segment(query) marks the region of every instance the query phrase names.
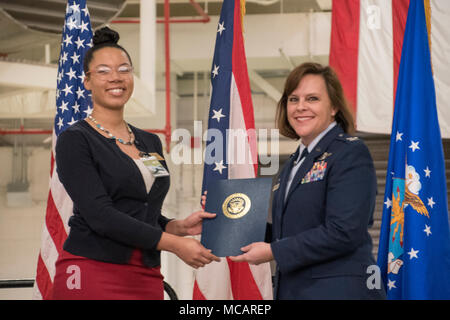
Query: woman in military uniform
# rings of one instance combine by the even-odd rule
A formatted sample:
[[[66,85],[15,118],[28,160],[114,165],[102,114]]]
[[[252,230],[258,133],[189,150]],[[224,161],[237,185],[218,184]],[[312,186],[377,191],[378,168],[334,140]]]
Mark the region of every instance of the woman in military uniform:
[[[367,147],[359,138],[352,136],[355,130],[353,117],[344,98],[342,86],[333,70],[316,63],[304,63],[293,70],[286,80],[284,91],[277,108],[277,125],[284,136],[300,141],[299,147],[283,168],[273,189],[271,243],[257,242],[242,248],[243,255],[230,258],[235,261],[246,261],[253,264],[276,260],[275,294],[276,299],[385,299],[384,289],[366,285],[371,274],[366,273],[368,266],[376,264],[372,254],[372,241],[367,229],[372,225],[376,193],[376,177],[372,158]]]

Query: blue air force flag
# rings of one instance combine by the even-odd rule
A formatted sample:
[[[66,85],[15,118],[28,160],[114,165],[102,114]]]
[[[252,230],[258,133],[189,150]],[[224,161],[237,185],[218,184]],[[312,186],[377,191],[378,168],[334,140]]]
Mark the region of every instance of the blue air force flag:
[[[445,168],[442,144],[436,106],[435,90],[433,78],[424,6],[423,0],[411,0],[407,20],[399,76],[391,138],[378,258],[378,264],[381,270],[389,299],[450,299],[450,245]]]

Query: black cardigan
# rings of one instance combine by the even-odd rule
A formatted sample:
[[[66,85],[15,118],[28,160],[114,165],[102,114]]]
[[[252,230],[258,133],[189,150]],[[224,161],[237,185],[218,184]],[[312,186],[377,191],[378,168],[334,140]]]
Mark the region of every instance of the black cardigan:
[[[58,136],[55,153],[58,176],[74,204],[73,213],[69,220],[70,231],[63,248],[73,254],[101,261],[123,264],[129,262],[133,249],[138,248],[143,251],[143,262],[146,266],[153,267],[160,265],[160,253],[156,247],[169,220],[161,214],[161,208],[170,184],[170,177],[160,177],[156,178],[148,194],[142,175],[132,158],[119,149],[114,139],[103,136],[88,124],[85,120],[80,120]],[[154,134],[130,126],[135,136],[135,145],[142,152],[163,154],[160,139]],[[167,168],[165,161],[161,161],[163,165]]]

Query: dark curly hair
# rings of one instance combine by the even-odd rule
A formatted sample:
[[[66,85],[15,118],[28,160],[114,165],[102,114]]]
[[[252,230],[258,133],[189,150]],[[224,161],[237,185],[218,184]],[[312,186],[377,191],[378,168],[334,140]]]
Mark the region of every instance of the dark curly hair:
[[[108,27],[103,27],[95,32],[93,39],[93,45],[86,53],[84,57],[83,65],[83,69],[86,75],[89,70],[89,66],[93,58],[93,55],[96,51],[106,47],[110,47],[117,48],[123,51],[127,56],[129,60],[131,65],[132,65],[131,57],[125,49],[121,46],[117,44],[120,38],[119,33],[113,30]]]

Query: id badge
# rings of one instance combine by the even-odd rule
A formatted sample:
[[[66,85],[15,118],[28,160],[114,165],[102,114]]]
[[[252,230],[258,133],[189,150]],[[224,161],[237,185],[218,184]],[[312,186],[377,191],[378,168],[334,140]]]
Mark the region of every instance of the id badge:
[[[169,176],[169,173],[156,157],[152,155],[148,156],[146,156],[141,158],[142,161],[147,168],[152,174],[155,178],[160,177]]]

